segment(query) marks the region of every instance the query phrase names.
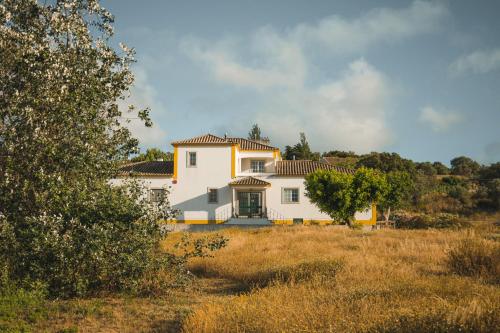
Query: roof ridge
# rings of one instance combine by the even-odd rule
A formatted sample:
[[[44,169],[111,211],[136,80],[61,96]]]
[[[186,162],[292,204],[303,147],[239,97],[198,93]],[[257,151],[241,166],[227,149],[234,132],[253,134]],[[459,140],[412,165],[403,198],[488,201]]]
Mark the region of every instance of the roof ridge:
[[[250,142],[253,144],[264,147],[274,149],[280,149],[276,147],[271,145],[262,143],[255,140],[245,138],[241,137],[228,137],[225,139],[229,141],[227,142],[231,142],[231,140],[238,140]]]

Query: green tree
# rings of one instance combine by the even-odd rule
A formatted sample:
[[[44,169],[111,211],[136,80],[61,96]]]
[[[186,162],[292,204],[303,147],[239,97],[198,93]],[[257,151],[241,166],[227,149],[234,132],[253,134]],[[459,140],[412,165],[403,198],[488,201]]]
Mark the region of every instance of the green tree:
[[[433,176],[437,174],[437,171],[434,167],[432,163],[428,162],[418,162],[420,163],[416,163],[416,167],[417,171],[424,175],[431,176]]]
[[[169,152],[165,152],[157,148],[148,148],[145,153],[142,153],[137,156],[134,157],[130,160],[133,162],[152,161],[156,161],[160,160],[165,161],[169,161],[173,160],[173,154]]]
[[[122,44],[120,52],[110,46],[113,33],[113,16],[99,5],[97,0],[64,0],[45,2],[30,0],[1,0],[0,5],[0,236],[1,243],[0,264],[12,278],[21,283],[44,282],[53,296],[87,294],[97,289],[122,290],[137,285],[149,269],[156,266],[158,242],[164,235],[157,222],[160,216],[169,217],[175,215],[169,208],[159,211],[140,201],[137,186],[113,188],[107,183],[116,173],[119,162],[137,150],[137,142],[123,124],[123,118],[135,114],[149,126],[148,110],[135,110],[132,106],[125,113],[120,110],[119,103],[128,93],[133,77],[129,67],[134,60],[134,51]]]
[[[407,171],[412,177],[416,172],[415,162],[403,158],[396,153],[389,153],[385,152],[381,153],[373,152],[368,155],[366,155],[360,159],[357,163],[356,167],[365,167],[370,168],[377,169],[383,172],[400,171]]]
[[[486,208],[500,210],[500,162],[491,164],[491,165],[482,167],[479,172],[479,186],[478,193],[475,195],[479,205]]]
[[[95,1],[75,0],[61,1],[45,6],[38,2],[27,0],[6,0],[1,2],[0,24],[2,28],[0,36],[0,126],[0,213],[12,220],[43,214],[59,214],[61,209],[71,206],[67,196],[74,191],[88,191],[106,181],[115,174],[117,163],[136,151],[137,141],[120,122],[125,115],[119,109],[119,99],[127,93],[133,79],[129,66],[133,61],[134,51],[123,45],[120,54],[108,45],[112,34],[113,17]],[[149,125],[147,109],[135,113]]]
[[[449,176],[442,178],[441,183],[445,194],[449,197],[455,199],[459,201],[463,209],[469,209],[473,207],[474,203],[472,199],[471,182],[466,179],[461,178],[452,176]]]
[[[450,174],[450,170],[447,166],[442,163],[438,161],[437,161],[432,164],[436,171],[438,175],[446,175]]]
[[[495,178],[497,179],[493,179],[486,184],[487,194],[487,198],[488,196],[490,206],[498,211],[499,209],[500,211],[500,178]]]
[[[251,140],[260,140],[261,138],[261,130],[258,124],[254,124],[248,134],[248,139]]]
[[[393,171],[386,174],[387,190],[378,202],[379,207],[382,209],[384,217],[386,221],[390,219],[391,210],[397,209],[401,208],[408,203],[410,199],[410,195],[413,189],[413,183],[412,179],[408,173],[403,171]]]
[[[476,175],[481,168],[480,164],[468,157],[461,156],[455,158],[451,160],[451,172],[453,175],[472,176]]]
[[[349,224],[353,223],[356,212],[366,210],[372,203],[377,202],[384,196],[387,190],[387,184],[384,176],[379,172],[375,170],[361,167],[353,174],[343,173],[333,170],[318,170],[306,176],[305,180],[306,190],[306,194],[310,199],[314,203],[318,206],[321,211],[326,213],[331,216],[334,220]]]
[[[479,178],[482,180],[500,179],[500,162],[498,162],[492,164],[488,166],[485,166],[479,170]]]
[[[301,160],[319,160],[320,154],[316,152],[312,152],[310,148],[309,144],[306,138],[305,133],[301,132],[300,135],[300,141],[295,145],[293,147],[289,146],[285,147],[284,159],[289,160],[294,160],[292,159]]]
[[[322,154],[322,157],[332,157],[330,156],[337,157],[345,158],[348,157],[361,157],[352,151],[347,151],[331,150],[333,151],[329,151]]]

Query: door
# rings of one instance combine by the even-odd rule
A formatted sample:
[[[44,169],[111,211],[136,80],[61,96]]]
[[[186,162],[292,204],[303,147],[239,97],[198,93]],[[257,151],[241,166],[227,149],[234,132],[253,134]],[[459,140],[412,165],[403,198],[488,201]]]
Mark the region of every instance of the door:
[[[239,216],[246,216],[250,217],[255,216],[260,216],[262,212],[262,192],[238,192],[239,210]]]

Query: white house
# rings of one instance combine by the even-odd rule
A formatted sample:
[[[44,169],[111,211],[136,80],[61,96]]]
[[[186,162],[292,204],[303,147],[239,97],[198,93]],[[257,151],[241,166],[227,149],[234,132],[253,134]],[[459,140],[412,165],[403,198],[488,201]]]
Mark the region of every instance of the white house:
[[[127,177],[136,177],[144,181],[153,200],[160,195],[165,187],[170,187],[170,201],[173,207],[182,212],[173,223],[199,224],[220,223],[256,223],[264,221],[279,224],[301,223],[306,224],[325,224],[332,223],[331,217],[321,212],[305,195],[304,176],[318,169],[333,169],[343,172],[351,172],[350,170],[336,167],[327,163],[304,160],[282,160],[279,149],[263,143],[242,138],[222,137],[209,134],[201,136],[173,142],[174,152],[173,161],[162,161],[133,163],[122,167],[120,177],[111,181],[118,185]],[[376,220],[375,204],[371,209],[356,214],[357,222],[370,225],[375,224]]]

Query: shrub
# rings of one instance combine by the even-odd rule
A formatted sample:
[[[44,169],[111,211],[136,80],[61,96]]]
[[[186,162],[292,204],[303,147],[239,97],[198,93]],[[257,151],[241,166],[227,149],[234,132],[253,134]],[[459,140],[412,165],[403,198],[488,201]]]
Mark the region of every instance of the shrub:
[[[158,270],[167,263],[167,258],[158,257],[158,243],[165,235],[157,221],[161,215],[172,215],[167,201],[156,205],[148,204],[141,195],[141,189],[137,183],[122,188],[107,186],[96,187],[91,195],[78,197],[68,212],[57,215],[42,215],[10,220],[3,217],[0,221],[0,238],[2,242],[0,249],[0,258],[11,279],[22,287],[38,281],[46,284],[49,295],[55,297],[63,297],[87,295],[100,291],[109,291],[134,290],[140,287],[138,283],[147,272]]]
[[[471,276],[483,278],[494,283],[500,283],[500,245],[496,242],[483,239],[469,237],[460,241],[448,251],[446,263],[452,273],[464,276]]]
[[[458,215],[445,213],[429,215],[426,214],[412,215],[399,215],[395,216],[396,226],[397,228],[406,229],[431,229],[429,228],[442,229],[449,228],[456,229],[469,227],[470,223],[461,219],[460,219]]]

